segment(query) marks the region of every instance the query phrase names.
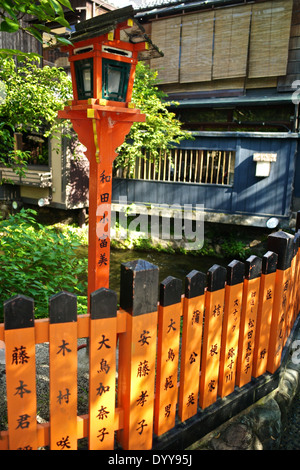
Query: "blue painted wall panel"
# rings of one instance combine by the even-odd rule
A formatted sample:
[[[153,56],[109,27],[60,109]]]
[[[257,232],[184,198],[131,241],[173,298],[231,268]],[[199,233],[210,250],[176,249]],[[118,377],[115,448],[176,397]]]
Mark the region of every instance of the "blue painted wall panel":
[[[294,189],[294,193],[295,197],[300,198],[300,148],[296,154],[295,167],[295,178]]]
[[[243,214],[288,216],[291,207],[292,191],[295,168],[295,154],[297,147],[297,138],[262,138],[245,136],[227,137],[224,133],[223,137],[212,137],[208,136],[198,137],[193,141],[186,141],[181,143],[180,148],[191,148],[217,150],[231,150],[236,151],[234,181],[233,186],[226,186],[206,184],[158,182],[150,181],[113,179],[113,201],[117,202],[120,196],[126,196],[129,202],[164,204],[170,205],[175,204],[203,204],[207,211]],[[277,161],[272,163],[270,175],[266,178],[259,178],[255,176],[256,163],[252,161],[255,152],[262,153],[277,153]]]

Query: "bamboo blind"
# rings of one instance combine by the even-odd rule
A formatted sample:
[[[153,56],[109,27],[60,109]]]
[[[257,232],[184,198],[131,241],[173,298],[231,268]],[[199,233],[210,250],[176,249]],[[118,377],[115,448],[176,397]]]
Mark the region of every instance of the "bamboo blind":
[[[273,0],[268,2],[253,5],[252,10],[252,19],[250,43],[249,71],[248,78],[256,78],[260,77],[285,75],[287,66],[290,29],[293,0]]]
[[[180,75],[180,82],[185,83],[199,81],[210,81],[211,79],[212,58],[213,46],[214,20],[214,12],[206,12],[201,14],[197,13],[183,17],[182,26],[181,58]]]
[[[158,77],[161,83],[177,83],[179,80],[179,64],[181,17],[177,17],[175,18],[166,19],[159,21],[153,22],[152,27],[152,41],[164,52],[164,57],[151,60],[151,68],[158,70]]]
[[[163,58],[151,60],[151,67],[157,69],[160,82],[164,84],[173,83],[186,83],[207,82],[213,80],[241,78],[246,76],[250,79],[268,77],[277,77],[286,74],[293,0],[273,0],[255,4],[238,6],[207,12],[198,12],[190,15],[154,21],[152,25],[152,39],[165,54]]]
[[[246,76],[250,21],[251,15],[251,5],[245,5],[241,7],[235,7],[222,10],[217,10],[215,14],[215,31],[214,46],[213,69],[213,79],[240,77]]]

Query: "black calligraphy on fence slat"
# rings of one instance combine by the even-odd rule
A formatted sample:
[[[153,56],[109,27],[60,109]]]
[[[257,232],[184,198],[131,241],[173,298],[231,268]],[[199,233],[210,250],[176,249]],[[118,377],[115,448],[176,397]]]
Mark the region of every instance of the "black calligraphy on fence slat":
[[[262,269],[262,259],[252,254],[245,262],[245,276],[240,328],[239,344],[238,349],[239,351],[237,367],[237,385],[241,386],[251,381],[252,373],[253,355],[256,326],[258,305],[260,288],[260,281]]]
[[[138,260],[121,264],[120,303],[121,313],[126,319],[126,333],[119,334],[119,362],[118,389],[119,405],[124,411],[123,420],[124,426],[118,434],[118,439],[124,449],[129,450],[135,449],[148,450],[152,448],[153,428],[154,400],[155,366],[156,352],[157,325],[158,277],[159,271],[157,266],[143,260]]]
[[[220,360],[220,367],[218,393],[222,397],[226,396],[234,391],[238,349],[239,332],[243,293],[243,285],[245,273],[245,264],[237,260],[233,260],[227,267],[227,281],[225,289],[225,302],[224,315],[222,329],[222,336]]]
[[[206,274],[193,269],[185,278],[185,296],[183,302],[182,337],[180,376],[179,403],[179,418],[183,421],[195,415],[197,411],[198,404],[199,384],[201,353],[204,307],[206,279]]]
[[[51,450],[73,450],[77,449],[77,298],[75,294],[63,291],[53,296],[49,299],[49,355],[50,377],[50,446]]]
[[[14,450],[18,449],[31,450],[37,450],[36,392],[35,347],[34,316],[34,302],[31,298],[21,295],[17,295],[4,303],[5,350],[6,358],[6,376],[7,404],[9,435],[9,449]]]
[[[278,255],[272,251],[268,251],[262,258],[262,269],[257,316],[255,338],[253,357],[252,376],[257,377],[266,372],[267,366],[267,362],[269,351],[269,343],[272,314],[275,291],[275,286],[276,274]]]
[[[155,413],[154,432],[159,436],[173,427],[175,422],[177,399],[177,388],[180,334],[180,321],[182,304],[181,303],[182,281],[172,276],[168,276],[160,285],[160,303],[158,313],[158,327],[157,360],[156,392],[155,403]]]
[[[215,264],[208,270],[207,277],[207,289],[205,303],[205,313],[204,326],[203,343],[201,365],[200,387],[199,404],[203,409],[215,402],[217,397],[218,381],[221,341],[223,313],[224,312],[225,286],[227,272],[226,268]]]
[[[291,287],[291,263],[293,255],[293,236],[283,231],[279,231],[268,235],[268,250],[276,253],[278,256],[275,287],[274,300],[270,338],[269,354],[268,358],[267,369],[270,373],[274,373],[280,365],[281,353],[283,347],[285,334],[287,306],[287,301]]]
[[[90,332],[89,355],[90,360],[89,365],[90,369],[89,384],[89,450],[113,450],[114,446],[115,416],[116,365],[117,329],[117,293],[107,288],[101,288],[91,294],[90,299]]]

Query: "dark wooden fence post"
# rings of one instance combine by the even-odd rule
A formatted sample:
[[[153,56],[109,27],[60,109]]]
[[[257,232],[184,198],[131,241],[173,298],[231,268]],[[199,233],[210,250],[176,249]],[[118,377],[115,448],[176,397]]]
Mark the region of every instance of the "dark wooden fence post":
[[[89,386],[89,450],[114,450],[115,412],[116,369],[117,312],[117,294],[112,290],[105,288],[101,288],[90,295],[90,332],[89,355],[90,359]]]
[[[237,372],[236,377],[236,384],[240,387],[251,381],[252,372],[253,356],[256,326],[258,303],[259,299],[260,283],[262,268],[262,259],[253,255],[246,260],[245,265],[246,270],[245,275],[243,295],[243,300],[241,316],[238,350]]]
[[[240,322],[241,314],[245,268],[245,264],[234,259],[227,267],[227,282],[225,288],[225,303],[222,333],[219,379],[218,394],[221,397],[227,396],[234,391],[235,383],[237,359]]]
[[[278,255],[273,252],[269,251],[262,257],[262,271],[260,285],[259,299],[257,315],[255,341],[253,357],[253,362],[252,373],[253,377],[258,377],[266,372],[267,368],[267,362],[269,351],[269,341],[273,306],[275,291],[276,270],[277,266]]]
[[[283,344],[284,345],[291,332],[293,326],[294,316],[294,310],[295,298],[296,292],[295,292],[297,265],[297,259],[299,243],[299,234],[296,234],[293,238],[292,252],[290,272],[290,280],[289,293],[287,302],[287,306],[285,328],[285,333],[284,337]]]
[[[298,211],[296,217],[296,233],[299,229],[300,231],[300,211]]]
[[[183,306],[182,341],[180,376],[179,401],[179,418],[184,421],[197,413],[198,403],[200,366],[204,309],[205,301],[206,274],[193,270],[185,277],[185,294]]]
[[[208,270],[207,289],[205,303],[205,313],[203,343],[201,365],[200,389],[199,402],[202,409],[204,409],[215,402],[217,398],[220,354],[221,348],[222,322],[223,318],[225,294],[225,286],[227,271],[224,267],[218,265],[214,265]]]
[[[268,240],[268,246],[269,250],[277,253],[278,257],[275,286],[275,291],[273,307],[271,329],[270,333],[269,352],[267,364],[267,369],[270,373],[274,373],[280,365],[282,351],[285,334],[285,329],[287,306],[290,288],[291,264],[293,253],[293,236],[282,231],[280,231],[269,235]]]
[[[76,295],[66,292],[62,292],[53,296],[49,300],[49,316],[50,320],[49,329],[49,355],[50,377],[50,446],[51,450],[73,450],[77,449],[77,299]]]
[[[157,326],[158,280],[158,268],[147,261],[139,260],[121,264],[120,304],[121,314],[126,316],[126,332],[119,334],[119,364],[118,387],[118,405],[123,411],[123,427],[118,433],[118,438],[124,450],[148,450],[152,449],[154,402],[155,368],[156,350]]]
[[[158,313],[158,331],[157,354],[156,396],[155,397],[155,410],[154,431],[157,437],[174,427],[175,423],[176,409],[178,392],[177,387],[179,352],[180,330],[180,320],[182,308],[181,298],[182,290],[182,281],[169,275],[160,285],[160,301]]]
[[[21,295],[17,295],[4,303],[5,350],[6,359],[7,410],[8,414],[9,450],[37,450],[36,394],[35,359],[34,305],[33,299]]]
[[[294,323],[299,313],[299,309],[300,289],[299,290],[300,284],[300,230],[298,230],[295,235],[295,242],[296,242],[298,246],[298,250],[296,256],[296,267],[295,278],[294,289],[295,287],[294,296],[294,310],[293,321]]]

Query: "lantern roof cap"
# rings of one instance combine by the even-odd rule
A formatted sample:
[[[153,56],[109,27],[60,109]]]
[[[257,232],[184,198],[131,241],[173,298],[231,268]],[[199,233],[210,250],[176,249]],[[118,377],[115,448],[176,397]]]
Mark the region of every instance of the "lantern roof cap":
[[[134,18],[134,10],[132,6],[128,6],[123,8],[117,9],[81,22],[75,25],[75,30],[71,35],[70,40],[74,43],[88,39],[104,35],[117,28],[120,23],[128,22],[128,27],[122,29],[123,40],[136,44],[143,42],[148,42],[148,49],[144,51],[140,51],[138,59],[141,60],[146,60],[163,56],[163,53],[159,50],[157,46],[153,44],[151,40],[145,32],[145,30],[141,24]],[[133,20],[130,22],[127,20]]]

